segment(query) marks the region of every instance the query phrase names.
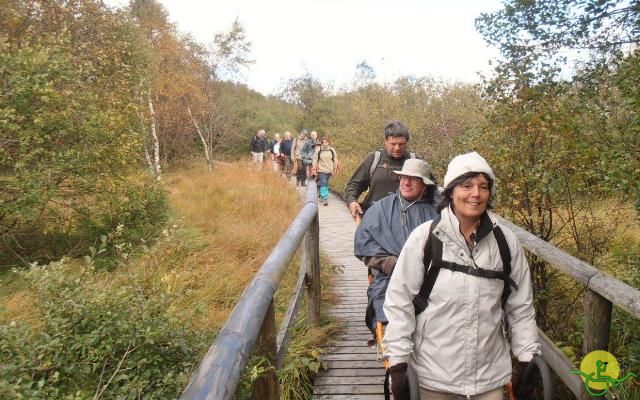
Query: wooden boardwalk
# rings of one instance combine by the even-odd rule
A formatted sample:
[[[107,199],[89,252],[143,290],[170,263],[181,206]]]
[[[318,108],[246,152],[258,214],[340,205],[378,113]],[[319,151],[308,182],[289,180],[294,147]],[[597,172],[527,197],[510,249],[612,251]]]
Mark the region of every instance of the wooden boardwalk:
[[[367,270],[363,263],[353,256],[353,239],[356,226],[351,218],[346,203],[331,193],[328,206],[319,205],[320,239],[320,249],[333,265],[341,266],[342,273],[337,277],[334,288],[340,297],[340,302],[328,310],[323,308],[322,313],[328,313],[343,322],[344,329],[339,333],[334,343],[323,357],[329,369],[319,371],[315,381],[313,399],[330,399],[343,400],[347,399],[378,400],[384,399],[383,389],[384,371],[382,362],[378,361],[375,349],[369,348],[366,341],[372,337],[364,322],[366,304]]]

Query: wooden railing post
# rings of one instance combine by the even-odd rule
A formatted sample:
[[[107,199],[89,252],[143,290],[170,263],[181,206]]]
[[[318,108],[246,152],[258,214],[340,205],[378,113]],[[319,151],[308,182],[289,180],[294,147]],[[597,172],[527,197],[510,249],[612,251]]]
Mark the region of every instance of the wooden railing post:
[[[275,311],[273,300],[271,300],[264,320],[261,329],[257,342],[257,348],[256,355],[266,357],[272,367],[266,374],[256,380],[253,398],[257,400],[279,400],[280,396],[279,385],[277,378],[275,369],[277,353],[276,336]]]
[[[594,350],[608,350],[609,339],[612,311],[612,303],[591,289],[587,288],[585,292],[584,305],[584,310],[585,314],[584,323],[583,351],[585,355]]]
[[[307,268],[307,301],[308,309],[307,316],[309,325],[313,327],[319,326],[320,322],[321,285],[320,278],[319,238],[319,218],[317,213],[312,221],[308,230],[303,240],[303,262],[306,262]]]

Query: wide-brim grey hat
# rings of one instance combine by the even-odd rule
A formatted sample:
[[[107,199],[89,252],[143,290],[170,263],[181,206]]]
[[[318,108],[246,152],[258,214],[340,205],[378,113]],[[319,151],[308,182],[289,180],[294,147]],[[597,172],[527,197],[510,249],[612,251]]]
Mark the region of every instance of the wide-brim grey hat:
[[[404,176],[421,177],[425,185],[437,185],[429,179],[432,174],[432,170],[430,165],[426,161],[419,159],[414,158],[405,160],[402,170],[393,172],[399,175]]]

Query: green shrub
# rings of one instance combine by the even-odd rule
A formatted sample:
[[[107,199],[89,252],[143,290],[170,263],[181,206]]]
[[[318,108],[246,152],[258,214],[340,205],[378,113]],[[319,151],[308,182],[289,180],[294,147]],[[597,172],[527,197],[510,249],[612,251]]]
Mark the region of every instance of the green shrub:
[[[136,276],[131,276],[124,284],[106,283],[104,277],[87,266],[73,272],[63,261],[45,267],[33,266],[27,271],[21,272],[29,283],[39,306],[41,326],[34,326],[24,322],[4,322],[0,327],[0,398],[47,399],[106,398],[157,399],[178,397],[211,339],[204,333],[193,329],[189,321],[183,321],[168,312],[174,299],[170,294],[144,286]]]

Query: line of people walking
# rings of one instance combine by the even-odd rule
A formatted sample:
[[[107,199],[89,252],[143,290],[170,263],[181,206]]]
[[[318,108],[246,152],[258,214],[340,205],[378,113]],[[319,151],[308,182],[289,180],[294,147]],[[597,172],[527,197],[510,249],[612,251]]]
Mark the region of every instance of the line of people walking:
[[[387,327],[382,341],[394,400],[411,399],[408,384],[408,368],[416,372],[420,400],[460,399],[495,400],[503,398],[503,387],[511,381],[517,399],[532,399],[534,381],[524,382],[522,378],[532,358],[541,354],[536,325],[529,267],[521,246],[513,233],[488,212],[496,192],[495,176],[487,161],[474,151],[451,159],[444,180],[444,188],[438,188],[429,164],[408,151],[409,130],[396,120],[384,128],[384,149],[369,153],[344,188],[351,216],[361,220],[354,236],[354,254],[369,268],[370,282],[365,323],[373,331],[378,322]],[[517,361],[513,375],[510,350]],[[365,193],[364,202],[357,201]]]
[[[307,129],[301,129],[297,137],[292,139],[292,134],[288,131],[284,132],[284,138],[278,133],[274,134],[273,140],[268,141],[265,131],[260,129],[252,139],[250,144],[252,160],[257,169],[261,169],[266,159],[270,159],[274,171],[280,173],[289,180],[295,175],[296,186],[306,186],[309,180],[314,180],[318,186],[319,196],[324,206],[328,205],[329,191],[329,181],[331,177],[338,174],[339,170],[338,155],[328,136],[318,137],[317,131],[312,131],[307,136]]]

